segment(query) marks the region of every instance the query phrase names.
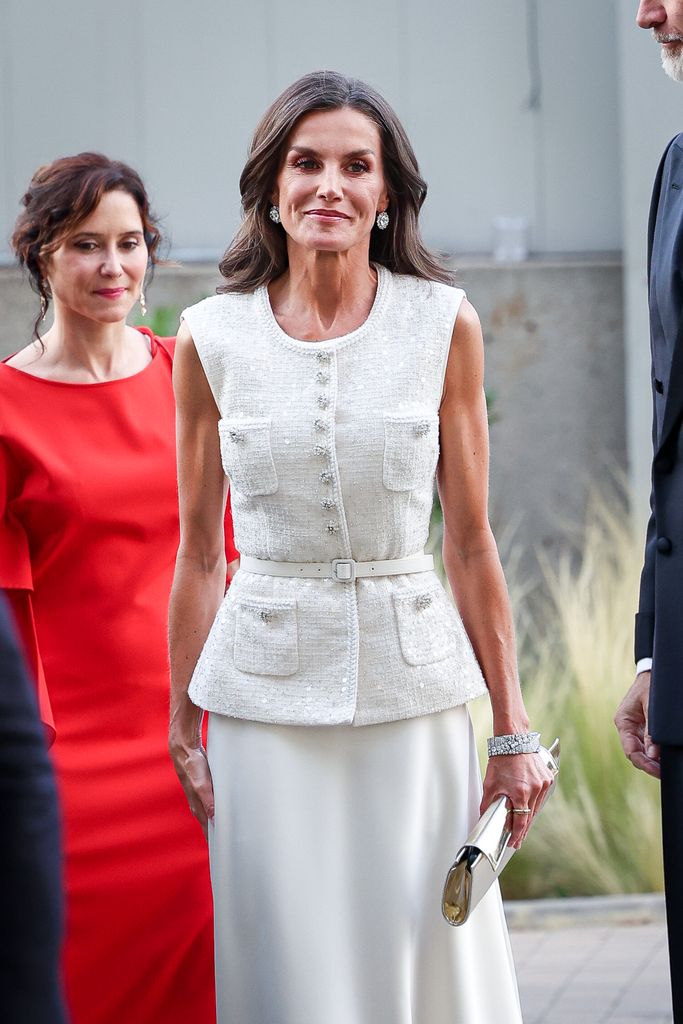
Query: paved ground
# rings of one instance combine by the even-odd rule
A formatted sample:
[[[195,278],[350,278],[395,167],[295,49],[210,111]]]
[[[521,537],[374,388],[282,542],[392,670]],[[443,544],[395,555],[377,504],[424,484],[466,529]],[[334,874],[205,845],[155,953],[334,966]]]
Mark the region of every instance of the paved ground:
[[[517,930],[513,915],[510,924],[525,1024],[672,1024],[665,926],[662,920],[646,924],[610,923],[584,925],[580,919],[559,926],[533,931]]]

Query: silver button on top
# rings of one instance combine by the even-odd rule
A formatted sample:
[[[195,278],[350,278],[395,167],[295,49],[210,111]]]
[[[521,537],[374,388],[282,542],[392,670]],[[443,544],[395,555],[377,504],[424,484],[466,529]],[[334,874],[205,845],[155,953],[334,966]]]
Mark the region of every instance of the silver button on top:
[[[315,375],[316,382],[322,386],[329,385],[331,379],[328,367],[330,356],[330,352],[318,351],[316,355],[316,359],[320,366]],[[332,453],[330,446],[326,444],[317,444],[314,448],[315,455],[322,458],[332,458]],[[327,433],[331,428],[330,422],[323,418],[319,417],[314,420],[314,429],[320,433]],[[316,396],[316,402],[319,409],[326,410],[331,406],[331,400],[328,394],[322,392]],[[334,484],[334,473],[330,470],[323,470],[319,475],[319,480],[323,485],[330,486]],[[328,512],[337,508],[336,502],[331,496],[320,500],[321,509]],[[324,525],[325,532],[331,536],[337,534],[340,528],[338,522],[330,520]]]

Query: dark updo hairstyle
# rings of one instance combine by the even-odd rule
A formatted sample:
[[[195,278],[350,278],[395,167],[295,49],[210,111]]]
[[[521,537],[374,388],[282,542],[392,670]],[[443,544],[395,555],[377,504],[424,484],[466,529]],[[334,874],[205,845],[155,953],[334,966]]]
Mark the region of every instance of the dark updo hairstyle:
[[[41,309],[34,324],[33,337],[40,341],[38,327],[48,307],[51,295],[48,282],[43,272],[43,261],[60,246],[68,235],[72,234],[79,224],[94,211],[105,193],[116,190],[127,192],[136,202],[141,218],[150,266],[157,264],[161,233],[151,210],[147,193],[139,174],[125,163],[110,159],[99,153],[85,152],[74,156],[59,158],[39,168],[34,174],[22,200],[23,210],[16,221],[11,243],[20,265],[28,271],[32,288],[41,298]]]
[[[277,98],[261,119],[253,136],[247,161],[240,178],[243,215],[242,225],[220,263],[221,274],[227,279],[219,292],[249,292],[281,275],[288,267],[285,231],[269,219],[272,193],[284,158],[287,141],[294,127],[303,116],[311,112],[347,108],[360,111],[377,126],[381,140],[383,169],[389,197],[390,224],[385,231],[373,227],[370,243],[370,260],[395,272],[413,275],[424,279],[452,283],[453,276],[443,261],[423,245],[417,217],[427,195],[427,184],[421,176],[415,155],[406,133],[395,112],[379,93],[361,81],[328,71],[317,71],[306,75],[293,83]]]

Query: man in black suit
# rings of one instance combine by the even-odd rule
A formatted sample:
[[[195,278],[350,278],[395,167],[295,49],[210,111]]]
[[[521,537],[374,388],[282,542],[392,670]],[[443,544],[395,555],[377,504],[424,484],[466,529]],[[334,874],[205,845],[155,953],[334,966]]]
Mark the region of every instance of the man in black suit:
[[[653,414],[652,512],[648,526],[635,639],[636,678],[614,717],[625,753],[636,767],[661,780],[662,816],[666,901],[674,1013],[675,1022],[683,1022],[683,133],[672,140],[662,158],[655,181],[650,212],[648,247],[649,300],[652,364]],[[683,0],[641,0],[636,19],[640,27],[650,29],[661,48],[663,68],[672,79],[683,82]]]
[[[62,913],[60,841],[55,784],[47,753],[32,686],[27,676],[13,632],[7,606],[0,591],[0,827],[2,834],[0,845],[0,1021],[4,1024],[65,1024],[66,1019],[60,994],[59,965]]]

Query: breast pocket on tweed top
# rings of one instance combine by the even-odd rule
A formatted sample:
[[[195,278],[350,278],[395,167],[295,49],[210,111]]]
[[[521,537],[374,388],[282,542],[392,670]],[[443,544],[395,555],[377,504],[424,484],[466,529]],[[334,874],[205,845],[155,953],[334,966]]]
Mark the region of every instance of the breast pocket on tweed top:
[[[247,496],[267,495],[277,492],[278,482],[271,446],[271,418],[232,418],[219,420],[218,426],[220,441],[220,448],[223,467],[234,489]]]
[[[464,639],[464,628],[459,616],[442,587],[433,585],[423,590],[417,590],[413,592],[396,592],[392,595],[401,649],[405,661],[412,665],[425,665],[440,661],[456,652],[459,644]]]
[[[297,672],[299,665],[296,600],[278,599],[239,598],[236,602],[234,649],[234,662],[237,669],[242,672],[259,675],[287,676]]]
[[[422,414],[406,414],[384,413],[384,434],[383,481],[386,488],[393,491],[406,491],[429,485],[434,475],[439,452],[439,424],[438,415],[429,410]]]

